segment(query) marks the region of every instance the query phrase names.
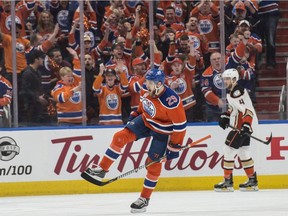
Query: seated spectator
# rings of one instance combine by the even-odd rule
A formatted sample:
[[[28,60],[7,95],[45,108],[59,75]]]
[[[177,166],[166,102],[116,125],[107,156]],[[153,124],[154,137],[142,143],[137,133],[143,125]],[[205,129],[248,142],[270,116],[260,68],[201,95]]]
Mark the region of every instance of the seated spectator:
[[[123,124],[122,117],[121,112],[122,114],[121,106],[122,108],[121,99],[122,95],[128,87],[128,81],[126,77],[125,71],[123,69],[124,64],[121,60],[117,60],[117,65],[115,69],[106,69],[102,64],[100,67],[100,71],[93,85],[93,89],[95,92],[97,94],[100,106],[99,123],[101,125],[116,125]],[[116,84],[116,73],[118,73],[120,80],[120,84]],[[102,83],[105,78],[105,84]]]
[[[57,110],[57,117],[58,125],[78,125],[82,124],[82,110],[81,87],[81,72],[80,61],[76,52],[76,51],[69,47],[67,47],[68,52],[73,56],[73,63],[74,67],[73,70],[69,67],[62,67],[59,72],[59,77],[60,75],[61,80],[59,80],[54,88],[51,92],[52,96],[56,102]]]
[[[41,75],[38,69],[43,64],[44,58],[44,53],[38,50],[33,50],[29,56],[29,60],[30,64],[23,70],[22,75],[22,85],[21,89],[19,93],[19,123],[23,126],[33,126],[46,125],[50,124],[50,119],[48,115],[47,109],[48,101],[48,95],[44,95],[43,87],[41,83]]]

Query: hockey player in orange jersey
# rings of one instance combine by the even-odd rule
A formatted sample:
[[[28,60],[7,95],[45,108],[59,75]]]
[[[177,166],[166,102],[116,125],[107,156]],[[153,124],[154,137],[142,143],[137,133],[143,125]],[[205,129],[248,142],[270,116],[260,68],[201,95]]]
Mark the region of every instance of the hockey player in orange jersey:
[[[141,91],[140,104],[138,110],[131,113],[129,121],[125,128],[114,134],[112,142],[98,165],[94,164],[84,172],[95,179],[103,178],[108,171],[115,160],[120,156],[122,148],[128,143],[139,139],[152,136],[153,137],[146,162],[157,161],[157,162],[152,165],[147,167],[147,173],[142,191],[140,197],[130,205],[132,213],[141,212],[145,212],[149,202],[152,193],[160,176],[162,165],[159,160],[165,153],[168,161],[169,160],[177,158],[186,132],[186,119],[184,109],[180,98],[175,92],[163,84],[165,79],[164,72],[158,69],[150,69],[146,74],[146,84],[144,84]]]

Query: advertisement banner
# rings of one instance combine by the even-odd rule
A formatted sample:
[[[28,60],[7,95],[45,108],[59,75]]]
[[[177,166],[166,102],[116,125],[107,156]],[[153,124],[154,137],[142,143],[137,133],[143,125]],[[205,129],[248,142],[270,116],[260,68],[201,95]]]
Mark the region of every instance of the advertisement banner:
[[[7,182],[55,181],[66,180],[81,180],[80,173],[84,171],[89,164],[96,163],[101,159],[112,140],[113,134],[122,128],[86,128],[76,129],[70,128],[68,129],[40,130],[28,130],[0,131],[0,182]],[[180,157],[174,160],[166,162],[163,166],[162,177],[180,177],[203,176],[221,176],[223,172],[222,168],[223,150],[225,140],[227,135],[230,130],[223,130],[219,127],[215,125],[205,125],[201,126],[188,126],[184,144],[188,143],[191,139],[195,141],[210,134],[211,138],[180,153]],[[271,144],[267,145],[251,139],[251,155],[255,162],[255,169],[259,175],[283,175],[288,174],[288,149],[287,134],[288,124],[261,124],[254,135],[263,140],[268,139],[272,131],[273,136]],[[137,167],[145,163],[148,151],[152,138],[146,138],[127,144],[123,150],[121,155],[115,162],[105,177],[112,178]],[[238,158],[236,158],[234,175],[245,175]],[[147,170],[143,169],[126,178],[142,178],[145,174]]]

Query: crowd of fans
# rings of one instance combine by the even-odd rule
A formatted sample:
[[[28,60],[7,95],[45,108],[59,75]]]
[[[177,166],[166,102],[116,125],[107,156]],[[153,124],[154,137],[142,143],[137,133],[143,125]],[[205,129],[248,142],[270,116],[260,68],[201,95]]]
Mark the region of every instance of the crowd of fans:
[[[139,92],[145,80],[145,73],[150,67],[150,50],[153,45],[154,66],[163,70],[167,76],[165,84],[171,87],[181,98],[185,109],[188,122],[217,121],[225,102],[221,98],[223,86],[221,76],[222,68],[237,68],[241,78],[240,83],[249,90],[251,98],[255,103],[255,81],[257,77],[257,68],[263,51],[262,44],[263,38],[266,44],[266,67],[270,69],[275,67],[275,36],[279,14],[278,1],[238,0],[224,0],[225,22],[225,49],[226,65],[222,65],[220,50],[220,36],[219,1],[204,0],[196,1],[153,1],[156,14],[149,14],[149,1],[126,1],[120,0],[100,1],[88,0],[84,1],[84,23],[80,23],[79,1],[57,0],[38,1],[32,0],[12,1],[0,1],[0,41],[1,45],[0,62],[1,75],[0,80],[0,115],[4,120],[7,116],[6,108],[12,101],[12,62],[11,4],[15,3],[17,81],[19,126],[72,125],[82,124],[83,119],[81,83],[85,82],[86,90],[86,104],[87,124],[113,125],[126,123],[131,111],[137,109],[140,100]],[[84,41],[85,63],[85,71],[81,71],[80,59],[80,41]],[[154,16],[154,41],[149,41],[149,16]],[[80,25],[84,25],[84,37],[80,37]],[[85,81],[80,79],[85,72]]]

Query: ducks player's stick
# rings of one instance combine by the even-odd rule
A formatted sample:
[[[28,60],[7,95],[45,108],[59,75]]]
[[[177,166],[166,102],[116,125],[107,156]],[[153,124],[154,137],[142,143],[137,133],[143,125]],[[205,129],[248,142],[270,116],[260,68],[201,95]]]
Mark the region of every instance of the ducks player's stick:
[[[83,178],[91,183],[99,186],[103,186],[111,183],[119,179],[123,178],[140,170],[153,164],[164,161],[166,159],[166,155],[165,155],[159,159],[160,160],[149,162],[148,164],[144,164],[138,167],[122,174],[116,177],[106,181],[100,181],[96,179],[93,178],[85,172],[82,173],[81,176]],[[207,135],[207,136],[193,142],[193,141],[187,145],[181,148],[181,151],[187,149],[200,143],[203,141],[208,139],[211,138],[211,135]]]
[[[272,131],[269,138],[269,139],[265,141],[258,138],[248,133],[245,133],[245,135],[250,137],[264,144],[269,145],[270,141],[271,143],[272,137]],[[230,125],[227,125],[234,130],[238,131],[239,133],[240,131],[240,130]]]

